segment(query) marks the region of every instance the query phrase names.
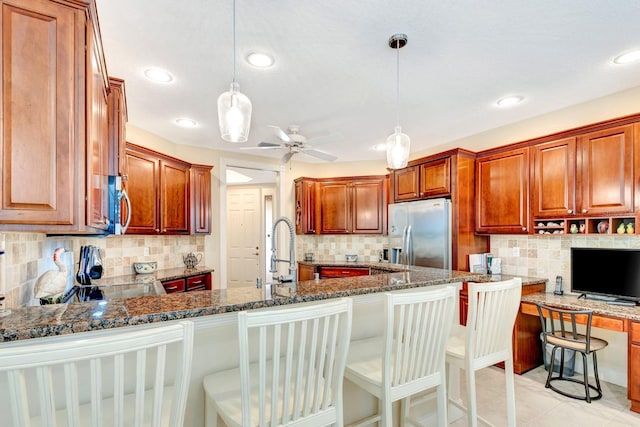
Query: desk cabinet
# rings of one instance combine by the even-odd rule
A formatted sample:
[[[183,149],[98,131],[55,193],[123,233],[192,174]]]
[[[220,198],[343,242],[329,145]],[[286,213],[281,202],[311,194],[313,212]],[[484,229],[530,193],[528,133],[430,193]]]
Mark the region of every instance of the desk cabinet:
[[[166,293],[186,292],[200,290],[211,290],[211,273],[205,273],[173,280],[161,281]]]
[[[320,267],[318,268],[321,279],[334,278],[339,278],[359,276],[365,276],[370,274],[369,267]]]

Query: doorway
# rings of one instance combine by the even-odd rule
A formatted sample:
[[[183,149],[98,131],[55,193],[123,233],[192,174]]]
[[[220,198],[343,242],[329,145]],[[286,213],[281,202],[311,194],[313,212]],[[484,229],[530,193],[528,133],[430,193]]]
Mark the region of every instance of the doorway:
[[[224,228],[226,237],[221,243],[221,249],[226,248],[226,256],[221,257],[222,269],[226,270],[226,285],[230,288],[256,286],[256,278],[262,278],[265,282],[269,280],[268,263],[271,248],[270,231],[276,209],[276,203],[277,187],[279,175],[278,171],[261,169],[254,167],[228,165],[225,172],[226,184],[225,199],[226,203]]]

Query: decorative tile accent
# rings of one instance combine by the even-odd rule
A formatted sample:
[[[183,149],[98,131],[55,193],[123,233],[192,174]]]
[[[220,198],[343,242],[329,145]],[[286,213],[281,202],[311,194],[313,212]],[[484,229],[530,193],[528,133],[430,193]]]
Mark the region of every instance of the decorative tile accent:
[[[314,253],[314,260],[327,261],[344,261],[347,254],[358,254],[358,261],[367,262],[378,262],[383,248],[388,242],[388,237],[379,235],[320,235],[316,236],[302,235],[296,235],[296,255],[299,260],[303,259],[305,253]]]

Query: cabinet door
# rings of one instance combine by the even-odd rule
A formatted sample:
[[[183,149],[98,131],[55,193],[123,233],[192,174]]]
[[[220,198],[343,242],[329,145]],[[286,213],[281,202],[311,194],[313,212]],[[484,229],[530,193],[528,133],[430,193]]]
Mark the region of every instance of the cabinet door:
[[[319,272],[320,278],[339,278],[346,277],[365,276],[370,274],[368,267],[319,267]]]
[[[86,205],[87,225],[94,228],[106,230],[109,224],[108,213],[109,206],[108,185],[109,163],[109,149],[107,109],[107,86],[100,49],[96,41],[92,24],[88,25],[86,33],[87,40],[86,83],[87,104],[86,131],[86,154],[87,158],[86,165]]]
[[[476,231],[482,233],[527,234],[529,225],[529,169],[528,148],[522,148],[477,159],[476,167]]]
[[[84,179],[84,158],[76,156],[76,146],[85,146],[79,122],[84,123],[84,107],[77,102],[76,93],[83,93],[84,89],[78,89],[75,85],[82,77],[76,71],[76,62],[84,64],[84,52],[76,54],[76,25],[85,24],[84,14],[57,2],[28,0],[0,1],[1,36],[1,68],[3,81],[0,94],[2,109],[2,131],[0,135],[0,146],[2,177],[0,192],[0,224],[39,224],[71,226],[78,220],[74,215],[77,204],[84,204],[82,190],[76,184]],[[78,169],[77,162],[83,166]]]
[[[315,267],[312,265],[302,264],[298,263],[298,280],[301,281],[312,280],[314,279]]]
[[[178,234],[188,234],[189,230],[189,207],[190,199],[189,190],[190,172],[189,165],[172,161],[160,160],[160,184],[161,228],[161,233]]]
[[[394,170],[393,172],[394,202],[417,199],[419,196],[419,171],[417,166],[411,166],[398,170]]]
[[[186,292],[192,291],[199,290],[211,290],[211,273],[208,273],[199,275],[186,278]]]
[[[296,234],[316,234],[315,213],[316,206],[315,193],[315,182],[310,180],[303,180],[295,180],[295,220]]]
[[[179,292],[183,292],[186,290],[185,279],[174,279],[176,280],[163,281],[162,284],[167,294]]]
[[[447,196],[451,194],[450,177],[450,158],[443,159],[437,160],[418,165],[419,166],[419,191],[420,197],[426,198]]]
[[[345,181],[338,181],[334,182],[319,182],[320,224],[320,234],[345,234],[349,233],[351,224],[349,194],[350,189],[349,182]]]
[[[124,80],[118,79],[113,77],[109,77],[109,81],[110,91],[107,99],[108,115],[109,149],[109,175],[120,175],[125,174],[126,169],[125,162],[125,150],[126,136],[125,131],[127,119],[127,110],[126,103],[125,84]]]
[[[155,234],[160,232],[158,207],[159,203],[157,195],[159,186],[158,177],[159,179],[159,163],[158,159],[143,153],[131,150],[126,150],[126,157],[127,171],[126,178],[126,189],[130,199],[131,205],[131,219],[126,234]]]
[[[537,145],[532,147],[532,170],[533,184],[532,205],[534,218],[539,217],[562,217],[576,213],[575,201],[576,178],[576,137]]]
[[[580,138],[580,176],[581,199],[579,205],[581,214],[590,215],[595,215],[603,213],[624,213],[633,211],[633,125],[626,125],[587,134]]]
[[[191,234],[210,234],[211,230],[211,166],[192,165],[191,170]]]
[[[368,234],[382,234],[385,227],[386,208],[387,204],[385,194],[385,179],[374,180],[354,181],[351,185],[350,195],[351,199],[352,221],[351,230],[353,233]]]

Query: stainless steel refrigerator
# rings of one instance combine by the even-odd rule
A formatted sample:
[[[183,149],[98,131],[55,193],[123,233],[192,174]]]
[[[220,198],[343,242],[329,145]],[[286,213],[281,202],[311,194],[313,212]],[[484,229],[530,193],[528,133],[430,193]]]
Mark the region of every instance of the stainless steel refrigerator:
[[[452,250],[451,237],[451,201],[443,198],[420,201],[397,203],[388,205],[388,215],[389,225],[388,229],[390,261],[403,264],[405,261],[412,265],[447,269],[451,269]]]

